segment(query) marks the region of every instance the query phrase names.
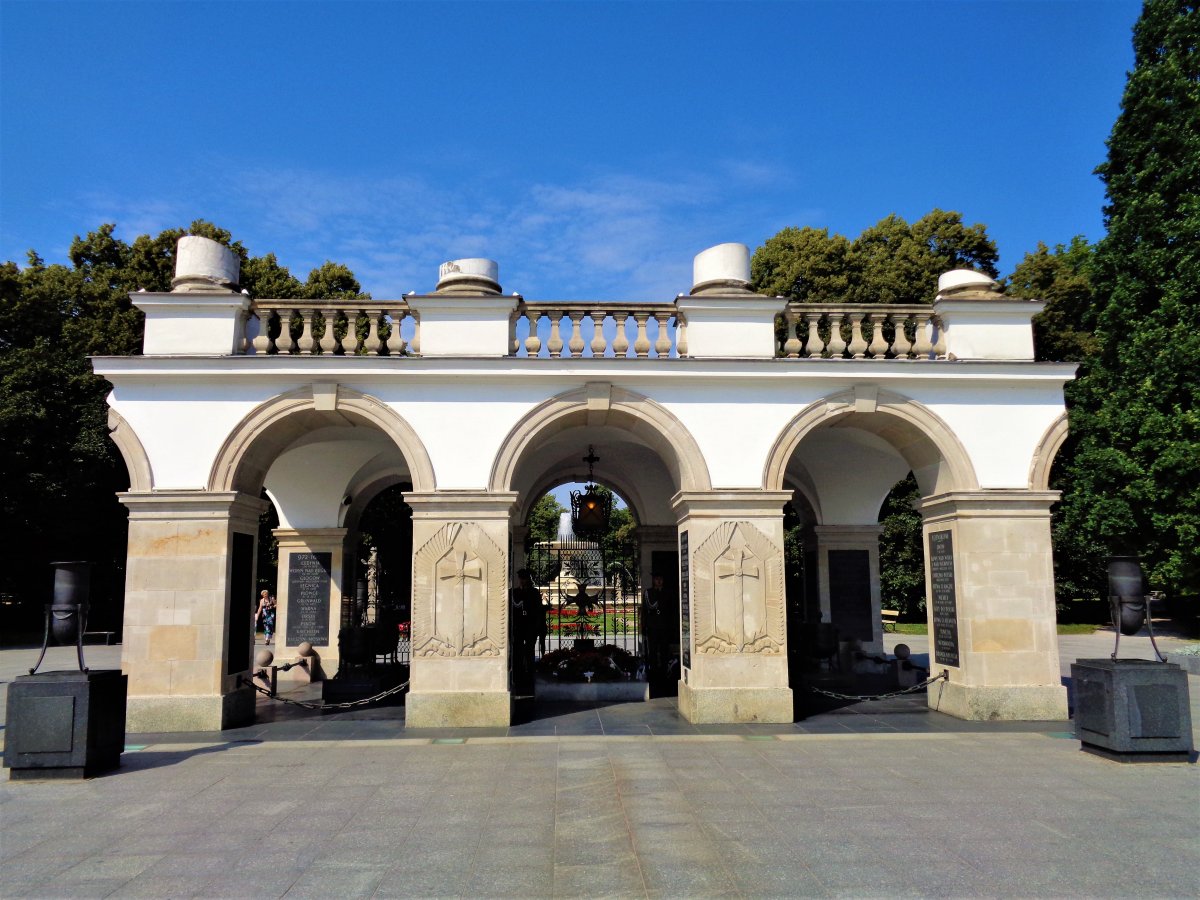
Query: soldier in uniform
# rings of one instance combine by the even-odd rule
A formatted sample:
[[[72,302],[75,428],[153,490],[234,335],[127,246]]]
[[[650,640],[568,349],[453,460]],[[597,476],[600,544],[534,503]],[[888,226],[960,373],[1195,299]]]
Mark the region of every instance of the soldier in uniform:
[[[669,646],[667,601],[663,574],[656,572],[651,576],[651,586],[644,594],[642,614],[642,628],[646,650],[646,662],[649,679],[654,680],[663,678],[666,674]]]
[[[534,682],[534,658],[535,648],[540,639],[544,648],[547,627],[546,610],[542,603],[541,594],[532,584],[528,570],[520,569],[517,573],[517,586],[511,591],[511,626],[514,654],[514,688],[523,691],[532,691]]]

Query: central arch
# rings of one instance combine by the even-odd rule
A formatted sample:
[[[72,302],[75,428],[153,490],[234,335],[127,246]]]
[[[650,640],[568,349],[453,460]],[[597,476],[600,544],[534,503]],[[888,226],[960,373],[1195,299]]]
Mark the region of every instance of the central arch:
[[[518,467],[530,449],[561,431],[584,426],[610,426],[624,430],[656,451],[671,473],[679,489],[690,491],[710,490],[711,484],[707,465],[697,443],[680,420],[661,405],[642,394],[605,384],[592,383],[548,399],[523,416],[503,440],[490,475],[489,490],[493,492],[513,491]]]

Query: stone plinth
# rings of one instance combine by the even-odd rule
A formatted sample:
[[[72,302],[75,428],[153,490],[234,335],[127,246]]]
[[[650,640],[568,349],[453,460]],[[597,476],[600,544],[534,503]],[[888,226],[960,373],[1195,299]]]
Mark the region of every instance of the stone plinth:
[[[1075,700],[1075,732],[1085,750],[1123,761],[1188,761],[1193,748],[1187,673],[1177,665],[1144,660],[1080,659],[1071,666]]]
[[[345,581],[345,544],[348,532],[345,528],[301,529],[279,528],[274,531],[279,547],[276,627],[274,640],[276,658],[281,661],[289,661],[299,656],[299,645],[307,641],[318,651],[323,671],[331,675],[337,671],[340,661],[338,643],[342,597],[352,593]],[[281,681],[300,683],[309,681],[309,673],[299,667],[280,675]]]
[[[128,555],[121,669],[128,675],[128,729],[135,732],[213,731],[253,721],[254,699],[252,691],[238,684],[251,665],[252,619],[256,598],[254,573],[258,517],[265,502],[245,494],[171,491],[119,494],[129,511]]]
[[[756,491],[680,492],[673,501],[678,517],[681,571],[681,637],[682,667],[678,701],[681,714],[695,723],[784,722],[793,721],[792,690],[788,687],[784,598],[782,509],[791,492]]]
[[[964,719],[1066,720],[1067,696],[1061,680],[1057,638],[1049,509],[1059,493],[1009,490],[984,490],[936,495],[923,501],[931,674],[948,671],[949,682],[932,685],[927,696],[931,707]]]
[[[406,728],[507,726],[512,719],[508,672],[509,639],[508,634],[509,576],[507,562],[509,517],[518,496],[514,493],[489,493],[480,491],[408,492],[404,499],[413,510],[413,569],[411,687],[406,700]]]

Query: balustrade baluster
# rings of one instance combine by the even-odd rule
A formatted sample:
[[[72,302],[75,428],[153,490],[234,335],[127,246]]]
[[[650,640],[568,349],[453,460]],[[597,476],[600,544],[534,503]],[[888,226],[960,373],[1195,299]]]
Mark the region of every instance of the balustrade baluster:
[[[676,314],[676,348],[679,358],[686,358],[688,355],[687,330],[687,324],[684,318]]]
[[[527,354],[527,358],[532,359],[537,358],[541,348],[541,342],[538,332],[538,324],[542,314],[536,310],[529,310],[527,314],[529,325],[529,331],[525,343]]]
[[[298,342],[299,351],[301,355],[311,355],[316,344],[313,333],[313,321],[315,314],[315,309],[308,308],[300,310],[300,314],[302,319],[302,330]]]
[[[914,342],[913,350],[917,359],[927,359],[933,348],[929,336],[931,314],[919,313],[914,316],[915,325]]]
[[[647,332],[647,322],[650,314],[646,312],[635,312],[634,317],[637,324],[637,334],[634,345],[634,351],[637,358],[648,358],[650,347],[650,343]]]
[[[594,358],[602,358],[605,354],[606,347],[607,343],[603,333],[603,327],[606,314],[605,310],[592,310],[590,314],[593,324],[593,334],[591,344],[591,350]]]
[[[572,328],[568,346],[571,358],[581,358],[585,344],[582,336],[581,325],[584,312],[576,310],[568,313]]]
[[[787,358],[798,358],[801,347],[801,342],[797,334],[797,324],[800,318],[800,314],[789,306],[784,312],[784,317],[786,325],[786,336],[781,348],[783,355]]]
[[[614,353],[617,358],[625,358],[629,347],[628,337],[626,331],[626,327],[628,312],[619,310],[613,313],[616,330],[613,345]]]
[[[510,345],[510,356],[514,357],[518,355],[520,344],[517,334],[517,322],[521,314],[520,308],[514,310],[509,319]]]
[[[805,313],[808,327],[808,334],[806,342],[806,354],[808,358],[821,358],[824,348],[824,343],[819,334],[819,326],[822,315],[820,312]]]
[[[670,336],[668,330],[668,323],[670,317],[668,313],[655,313],[654,317],[657,327],[657,338],[654,347],[657,358],[669,358],[671,345]]]
[[[907,336],[906,330],[908,319],[908,315],[904,314],[899,314],[892,317],[895,322],[895,330],[892,348],[895,358],[902,359],[907,359],[912,345]]]
[[[860,312],[850,313],[851,329],[851,341],[848,350],[852,357],[856,359],[865,359],[868,344],[864,336],[862,326],[867,314]]]
[[[931,316],[931,322],[936,329],[936,338],[931,351],[934,359],[945,359],[947,356],[947,347],[945,335],[945,330],[939,318],[935,316]]]
[[[323,331],[319,343],[321,354],[332,354],[338,343],[335,337],[335,328],[337,320],[337,310],[328,308],[320,311],[323,324]]]
[[[413,336],[407,345],[406,354],[412,356],[420,356],[420,331],[421,325],[419,313],[409,310],[406,317],[413,321]]]
[[[368,332],[364,341],[364,345],[367,355],[372,356],[378,356],[382,345],[382,341],[379,332],[379,322],[381,315],[381,310],[373,309],[367,309],[365,313],[368,319]]]
[[[281,354],[291,354],[296,350],[296,344],[291,332],[292,319],[300,314],[294,309],[282,309],[277,312],[280,320],[280,333],[276,341],[277,352]]]
[[[355,355],[358,344],[358,324],[359,316],[363,314],[362,311],[355,309],[346,310],[346,330],[344,335],[340,342],[340,346],[342,351],[342,355]]]
[[[549,338],[547,345],[549,352],[551,358],[561,358],[564,344],[562,338],[560,329],[561,321],[564,317],[562,310],[550,310],[547,314],[551,324]]]
[[[404,310],[396,310],[391,317],[391,334],[388,341],[389,355],[396,356],[402,356],[407,355],[407,350],[408,344],[404,339],[402,333],[402,327],[406,314]]]
[[[827,347],[831,358],[839,359],[843,357],[847,345],[842,335],[842,327],[845,313],[834,313],[829,316],[830,336]]]
[[[868,317],[872,330],[872,338],[868,350],[873,359],[881,359],[885,357],[889,347],[888,343],[884,336],[884,325],[890,318],[887,313],[879,314],[871,313]]]
[[[260,330],[259,334],[254,338],[252,346],[257,355],[265,355],[269,353],[272,347],[272,343],[269,334],[273,313],[268,311],[259,311]]]

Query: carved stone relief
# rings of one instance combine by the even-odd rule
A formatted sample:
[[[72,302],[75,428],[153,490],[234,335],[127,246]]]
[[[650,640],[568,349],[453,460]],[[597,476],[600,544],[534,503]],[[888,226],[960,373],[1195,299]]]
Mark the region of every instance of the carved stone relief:
[[[445,524],[414,555],[413,586],[413,623],[414,655],[421,657],[498,657],[503,653],[507,614],[505,560],[503,552],[478,524],[468,522]]]
[[[778,654],[783,650],[785,629],[782,577],[782,551],[760,530],[749,522],[724,522],[696,550],[694,558],[694,611],[697,653],[713,654],[751,653]]]

